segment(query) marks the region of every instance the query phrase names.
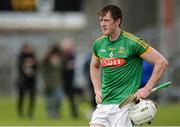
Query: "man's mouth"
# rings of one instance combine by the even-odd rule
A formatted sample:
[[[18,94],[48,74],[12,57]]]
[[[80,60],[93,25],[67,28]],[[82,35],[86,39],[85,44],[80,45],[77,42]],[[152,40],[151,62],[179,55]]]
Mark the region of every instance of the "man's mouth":
[[[102,28],[103,31],[106,31],[108,29],[106,28]]]

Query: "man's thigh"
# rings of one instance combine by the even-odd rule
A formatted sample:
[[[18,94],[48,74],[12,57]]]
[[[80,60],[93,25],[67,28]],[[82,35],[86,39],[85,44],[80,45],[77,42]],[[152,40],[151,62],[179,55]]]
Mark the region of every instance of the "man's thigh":
[[[93,114],[92,118],[89,124],[90,124],[90,127],[109,127],[110,125],[110,121],[108,119],[110,109],[108,105],[106,105],[98,104],[96,109]]]
[[[109,117],[111,124],[112,127],[123,126],[128,126],[128,127],[132,126],[132,125],[129,115],[129,110],[128,112],[129,108],[129,105],[126,106],[120,109],[118,105],[116,106],[112,109],[112,111],[109,116]]]

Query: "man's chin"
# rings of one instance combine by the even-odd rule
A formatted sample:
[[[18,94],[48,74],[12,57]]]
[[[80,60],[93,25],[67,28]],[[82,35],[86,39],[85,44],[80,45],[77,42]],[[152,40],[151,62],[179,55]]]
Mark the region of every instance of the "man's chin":
[[[103,32],[104,35],[110,35],[106,32]]]

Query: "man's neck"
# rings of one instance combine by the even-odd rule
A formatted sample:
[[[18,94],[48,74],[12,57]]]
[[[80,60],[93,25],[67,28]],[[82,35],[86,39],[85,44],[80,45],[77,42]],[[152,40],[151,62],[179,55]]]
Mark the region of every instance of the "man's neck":
[[[121,32],[121,31],[120,27],[119,29],[116,29],[116,31],[113,31],[115,32],[110,35],[109,36],[110,41],[114,41],[118,39]]]

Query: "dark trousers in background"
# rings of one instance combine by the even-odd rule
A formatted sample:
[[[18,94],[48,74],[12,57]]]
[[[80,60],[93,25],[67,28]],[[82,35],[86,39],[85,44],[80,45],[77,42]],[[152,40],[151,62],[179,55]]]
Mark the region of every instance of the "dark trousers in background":
[[[46,112],[47,110],[48,117],[52,118],[56,118],[61,117],[61,111],[60,113],[61,109],[61,103],[63,95],[63,93],[61,89],[57,88],[48,92],[46,90],[45,94],[46,106]]]
[[[70,103],[71,112],[71,116],[74,118],[77,118],[78,116],[78,111],[76,102],[75,97],[75,88],[74,88],[72,80],[66,80],[65,87],[65,89],[64,89]]]
[[[23,86],[19,86],[18,91],[18,102],[17,107],[18,115],[19,117],[23,117],[24,115],[24,108],[25,108],[24,106],[25,102],[25,98],[28,97],[28,117],[31,118],[32,118],[34,114],[35,98],[36,88],[35,90],[35,85],[30,85],[30,84],[26,86],[25,85]]]

